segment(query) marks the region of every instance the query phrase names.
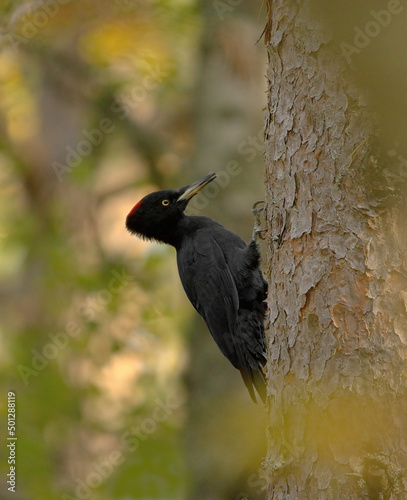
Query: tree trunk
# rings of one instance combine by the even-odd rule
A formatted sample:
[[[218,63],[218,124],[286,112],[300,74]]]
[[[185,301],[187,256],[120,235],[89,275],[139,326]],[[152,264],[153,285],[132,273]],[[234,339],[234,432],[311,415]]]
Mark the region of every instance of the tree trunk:
[[[407,279],[405,206],[397,202],[384,205],[385,189],[381,187],[379,204],[377,185],[384,183],[385,162],[372,141],[373,119],[360,92],[348,75],[346,63],[336,50],[308,0],[273,0],[269,5],[269,19],[266,31],[266,41],[269,59],[268,82],[268,114],[266,122],[266,171],[268,240],[270,251],[268,259],[269,298],[268,349],[269,392],[271,396],[267,457],[265,464],[268,481],[267,499],[406,499],[407,429],[406,381],[407,375]]]

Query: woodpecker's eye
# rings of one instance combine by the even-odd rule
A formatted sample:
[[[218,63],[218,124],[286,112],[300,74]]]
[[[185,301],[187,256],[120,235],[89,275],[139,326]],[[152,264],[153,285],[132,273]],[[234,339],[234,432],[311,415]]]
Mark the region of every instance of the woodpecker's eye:
[[[164,206],[168,206],[170,203],[168,199],[164,199],[162,202],[163,207]]]

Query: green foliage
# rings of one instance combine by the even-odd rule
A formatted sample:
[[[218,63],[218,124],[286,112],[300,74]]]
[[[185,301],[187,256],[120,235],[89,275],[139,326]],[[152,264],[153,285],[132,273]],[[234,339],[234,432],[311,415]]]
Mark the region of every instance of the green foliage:
[[[186,339],[193,336],[190,318],[195,314],[178,281],[174,249],[137,240],[126,232],[123,221],[131,208],[145,193],[201,174],[193,171],[195,93],[202,56],[200,46],[205,20],[196,0],[104,0],[28,2],[18,0],[5,2],[0,16],[0,299],[2,306],[0,334],[0,435],[6,436],[6,393],[15,390],[17,401],[17,490],[22,497],[48,499],[78,498],[78,490],[96,499],[185,499],[189,479],[180,437],[185,420],[184,373],[186,362]],[[137,449],[132,450],[125,433],[144,424],[147,438],[137,438]],[[165,419],[159,411],[170,393],[178,402]],[[0,471],[4,478],[8,468],[5,446],[0,447]]]
[[[168,486],[166,498],[180,498],[186,481],[175,425],[165,421],[134,454],[121,444],[121,438],[135,417],[143,421],[154,409],[154,399],[164,386],[166,393],[178,391],[182,362],[174,369],[184,349],[176,327],[185,311],[176,312],[173,289],[162,278],[173,279],[173,271],[166,270],[175,255],[167,250],[151,253],[128,237],[124,227],[124,217],[139,195],[137,183],[152,185],[159,177],[152,162],[156,156],[134,147],[134,137],[141,133],[159,102],[165,103],[164,85],[176,88],[175,77],[184,62],[180,53],[190,43],[197,16],[192,2],[180,2],[176,7],[167,2],[53,2],[41,3],[7,2],[0,18],[3,34],[0,55],[0,126],[2,130],[0,222],[0,277],[5,281],[0,291],[5,308],[0,333],[3,363],[0,369],[2,398],[12,389],[17,395],[17,481],[19,494],[46,500],[75,494],[75,487],[92,477],[93,467],[116,452],[123,453],[123,460],[91,491],[100,498],[121,498],[138,491],[136,498],[154,498],[155,484],[147,479],[158,474]],[[6,452],[2,446],[0,465],[3,476],[8,470]],[[1,430],[5,430],[6,406],[0,405]],[[99,212],[109,213],[109,221],[99,217]],[[131,100],[125,99],[134,88],[138,89]],[[166,356],[154,356],[157,349]]]

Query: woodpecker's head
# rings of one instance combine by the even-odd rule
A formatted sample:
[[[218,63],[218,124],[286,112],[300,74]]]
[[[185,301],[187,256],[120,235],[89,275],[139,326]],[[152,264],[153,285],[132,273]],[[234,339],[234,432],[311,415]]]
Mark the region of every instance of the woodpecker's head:
[[[204,187],[210,182],[216,178],[216,174],[212,173],[189,185],[175,190],[164,190],[151,193],[140,200],[131,210],[126,219],[126,227],[129,232],[143,238],[155,240],[167,243],[171,243],[173,234],[190,200]]]

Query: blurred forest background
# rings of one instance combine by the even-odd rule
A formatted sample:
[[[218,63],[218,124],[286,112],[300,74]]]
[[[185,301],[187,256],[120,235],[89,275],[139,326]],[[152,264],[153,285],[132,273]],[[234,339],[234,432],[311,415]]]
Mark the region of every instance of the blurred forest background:
[[[123,227],[127,213],[142,196],[155,189],[179,187],[215,170],[220,176],[192,205],[189,213],[205,213],[250,240],[252,228],[251,205],[264,197],[262,166],[266,54],[260,37],[266,20],[265,6],[258,2],[186,0],[50,0],[39,1],[3,0],[0,16],[0,267],[1,286],[0,371],[0,426],[2,439],[6,432],[7,392],[15,391],[17,404],[17,493],[10,493],[2,483],[1,497],[17,500],[80,499],[116,500],[145,499],[261,499],[261,462],[265,452],[265,410],[252,404],[237,371],[221,356],[202,321],[186,299],[177,274],[174,249],[132,238]],[[8,471],[6,441],[2,442],[0,454],[1,482]]]

